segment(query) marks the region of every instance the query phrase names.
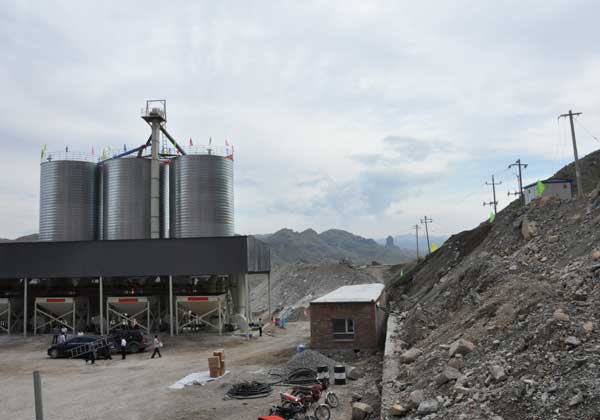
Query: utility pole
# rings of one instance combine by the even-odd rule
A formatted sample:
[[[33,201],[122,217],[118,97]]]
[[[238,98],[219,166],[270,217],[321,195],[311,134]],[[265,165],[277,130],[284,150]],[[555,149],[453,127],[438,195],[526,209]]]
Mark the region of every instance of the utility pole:
[[[497,185],[501,185],[502,183],[501,181],[497,183],[495,183],[494,175],[492,175],[492,181],[493,182],[489,183],[486,181],[485,185],[491,185],[493,190],[493,201],[491,202],[485,202],[484,201],[483,206],[489,205],[493,205],[495,216],[497,213],[497,206],[498,202],[496,199],[496,193],[495,186]]]
[[[527,168],[528,164],[521,163],[521,159],[517,159],[515,163],[508,165],[509,169],[514,166],[518,166],[518,177],[519,191],[514,193],[509,192],[508,195],[519,195],[523,206],[525,205],[524,194],[523,195],[522,173],[522,167],[523,169]]]
[[[433,221],[432,219],[427,217],[428,216],[424,216],[424,219],[421,219],[420,222],[421,224],[425,224],[426,235],[428,248],[428,254],[432,253],[431,252],[431,249],[429,237],[428,232],[428,223],[432,223]]]
[[[562,114],[557,118],[563,118],[568,116],[570,121],[572,139],[575,165],[577,186],[578,193],[577,194],[580,199],[583,195],[583,188],[581,178],[581,174],[579,164],[578,153],[577,149],[575,132],[574,127],[573,116],[577,116],[582,114],[581,112],[573,113],[572,110],[569,110],[568,114]]]
[[[418,236],[419,230],[419,225],[417,224],[413,226],[416,232],[416,244],[417,262],[419,259],[419,234]]]

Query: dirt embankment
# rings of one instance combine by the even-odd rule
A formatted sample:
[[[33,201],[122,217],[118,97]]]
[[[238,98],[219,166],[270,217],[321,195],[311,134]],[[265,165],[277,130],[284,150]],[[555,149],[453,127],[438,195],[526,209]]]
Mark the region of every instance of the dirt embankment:
[[[541,199],[522,209],[516,202],[498,214],[494,223],[485,223],[473,230],[451,237],[444,246],[403,276],[392,280],[389,290],[392,299],[391,308],[401,314],[402,323],[398,333],[414,357],[405,357],[393,386],[403,415],[408,418],[430,414],[428,418],[459,419],[597,419],[600,414],[600,344],[598,332],[598,306],[600,302],[600,200],[597,191],[584,199],[564,201]],[[426,401],[419,414],[419,404]]]

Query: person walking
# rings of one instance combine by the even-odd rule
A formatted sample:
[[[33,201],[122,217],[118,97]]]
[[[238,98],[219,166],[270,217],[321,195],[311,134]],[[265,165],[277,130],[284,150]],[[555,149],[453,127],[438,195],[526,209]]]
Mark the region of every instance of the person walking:
[[[126,339],[123,337],[121,340],[121,350],[122,360],[124,360],[126,359],[126,355],[127,351],[126,352],[127,343]]]
[[[66,339],[66,335],[63,333],[61,333],[58,338],[58,344],[61,345],[65,345]]]
[[[161,358],[160,347],[162,347],[162,342],[159,340],[158,335],[155,335],[153,341],[153,345],[154,349],[151,358],[154,358],[157,353],[158,355],[158,357]]]
[[[263,323],[262,318],[259,318],[258,321],[259,336],[262,337],[263,333]]]

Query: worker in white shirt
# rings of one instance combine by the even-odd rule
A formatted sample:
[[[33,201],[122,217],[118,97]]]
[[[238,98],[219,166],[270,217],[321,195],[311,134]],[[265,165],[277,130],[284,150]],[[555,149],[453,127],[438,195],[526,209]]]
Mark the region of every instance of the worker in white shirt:
[[[155,335],[153,341],[153,347],[154,349],[151,358],[154,358],[157,353],[160,359],[161,358],[160,347],[162,347],[162,342],[159,340],[158,335]]]
[[[66,340],[66,335],[63,333],[61,333],[58,338],[58,344],[63,345],[65,344]]]
[[[122,338],[121,341],[121,348],[122,360],[125,360],[126,358],[126,350],[127,342],[125,338]]]

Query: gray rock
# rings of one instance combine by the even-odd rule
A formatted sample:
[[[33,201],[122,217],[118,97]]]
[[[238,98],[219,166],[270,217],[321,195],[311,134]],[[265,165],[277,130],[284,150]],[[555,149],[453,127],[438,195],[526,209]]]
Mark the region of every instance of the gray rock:
[[[580,392],[579,392],[569,400],[569,406],[571,407],[575,406],[579,404],[584,401],[583,400],[584,398],[582,393]]]
[[[490,373],[491,373],[493,379],[497,382],[501,381],[505,379],[506,379],[506,374],[504,370],[501,366],[497,365],[493,365],[490,369]]]
[[[451,357],[457,354],[465,355],[471,352],[475,347],[474,343],[470,341],[463,339],[459,339],[453,343],[450,347],[449,352],[449,356]]]
[[[352,403],[352,420],[363,420],[368,418],[373,413],[373,409],[369,404],[358,402]]]
[[[421,349],[415,348],[411,348],[413,349],[408,350],[401,354],[399,358],[400,362],[401,363],[408,364],[412,363],[418,359],[418,358],[422,353]]]
[[[447,366],[436,378],[435,380],[437,385],[440,386],[450,381],[459,379],[462,375],[459,370],[449,366]]]
[[[417,413],[421,415],[425,415],[434,413],[438,411],[439,409],[439,404],[437,400],[433,399],[429,399],[420,403],[417,409]]]
[[[562,310],[563,309],[557,309],[553,314],[554,319],[558,321],[564,322],[568,322],[570,319],[569,315],[564,313]]]
[[[573,336],[568,336],[564,341],[566,344],[574,347],[579,346],[581,343],[581,341],[575,337]]]
[[[365,372],[361,369],[359,368],[353,368],[348,372],[347,377],[348,379],[353,380],[357,380],[365,376]]]
[[[408,402],[405,404],[409,409],[417,408],[420,404],[422,402],[426,399],[422,390],[415,390],[410,393]]]

